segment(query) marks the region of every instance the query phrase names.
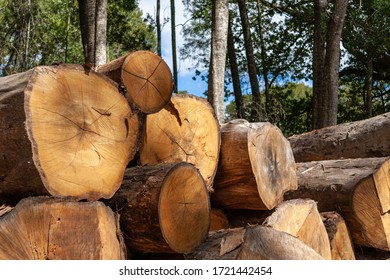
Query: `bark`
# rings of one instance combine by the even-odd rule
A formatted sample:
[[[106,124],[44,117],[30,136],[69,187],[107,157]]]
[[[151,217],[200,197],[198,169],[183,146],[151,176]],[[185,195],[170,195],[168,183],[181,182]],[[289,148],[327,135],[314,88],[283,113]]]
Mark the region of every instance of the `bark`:
[[[334,160],[300,163],[297,164],[298,185],[298,190],[287,192],[284,197],[286,200],[298,198],[309,198],[317,201],[319,212],[336,211],[341,214],[346,221],[352,237],[354,244],[386,250],[390,250],[390,240],[389,238],[390,220],[389,216],[390,204],[388,197],[390,197],[390,176],[389,172],[390,168],[390,158],[371,158],[340,160]]]
[[[126,251],[123,243],[121,243],[120,230],[113,212],[101,202],[77,202],[64,199],[56,199],[45,197],[32,197],[21,200],[12,211],[0,217],[0,259],[5,260],[119,260],[126,258]]]
[[[323,258],[311,248],[298,239],[286,233],[270,228],[262,226],[249,226],[244,228],[237,228],[219,231],[211,233],[205,242],[204,242],[191,254],[186,255],[186,259],[201,260],[320,260]]]
[[[244,120],[235,120],[228,123],[221,128],[221,152],[219,164],[216,176],[214,182],[214,192],[211,197],[214,205],[222,209],[258,209],[265,210],[272,209],[282,201],[284,192],[297,188],[297,178],[295,172],[295,163],[290,145],[278,128],[268,123],[249,123]]]
[[[126,244],[130,251],[161,253],[163,252],[190,253],[205,239],[209,229],[210,219],[210,206],[208,193],[203,178],[195,167],[188,163],[176,163],[174,164],[162,164],[151,166],[143,166],[127,169],[124,178],[122,186],[109,202],[112,209],[119,212],[121,227],[124,233]]]
[[[242,93],[241,88],[241,83],[240,81],[238,65],[236,57],[235,45],[233,33],[231,23],[231,19],[229,19],[228,32],[228,44],[227,42],[228,52],[229,62],[231,73],[233,85],[233,89],[235,98],[236,109],[237,115],[236,113],[237,118],[241,119],[244,118],[244,105]]]
[[[107,23],[107,0],[78,0],[79,6],[79,12],[81,32],[82,41],[83,45],[85,62],[87,65],[96,66],[106,63],[107,46],[106,45]]]
[[[251,114],[252,118],[256,121],[261,121],[262,117],[262,109],[261,105],[259,84],[257,74],[256,62],[255,60],[252,41],[247,9],[246,7],[245,0],[239,0],[237,1],[239,8],[240,14],[243,32],[245,49],[248,67],[248,73],[250,81],[252,94],[252,110]]]
[[[178,90],[178,76],[177,63],[176,44],[176,33],[175,14],[175,0],[170,0],[171,8],[170,7],[171,15],[171,39],[172,45],[173,73],[173,78],[175,86],[174,90],[177,94]]]
[[[347,0],[335,1],[333,10],[328,21],[325,21],[327,8],[329,1],[317,0],[314,3],[314,17],[315,15],[314,32],[313,59],[313,128],[321,128],[337,124],[338,88],[338,78],[340,55],[340,40],[348,2]]]
[[[220,123],[224,122],[225,115],[224,96],[224,78],[227,48],[228,26],[229,17],[228,0],[221,0],[219,1],[213,0],[213,12],[211,52],[209,72],[208,91],[208,100],[215,112],[217,118]]]
[[[220,147],[220,135],[219,124],[209,103],[203,99],[195,96],[178,94],[172,96],[171,103],[162,110],[155,114],[147,115],[145,128],[143,136],[143,143],[140,149],[140,161],[142,165],[150,165],[165,162],[178,162],[185,161],[193,164],[198,168],[204,179],[209,190],[211,190],[218,164]]]
[[[96,71],[105,75],[125,87],[124,93],[129,102],[144,113],[150,114],[158,112],[167,105],[171,98],[173,89],[173,84],[172,75],[168,65],[161,57],[149,51],[133,51],[113,61],[97,67]]]
[[[124,170],[130,159],[134,157],[137,147],[139,128],[138,116],[134,114],[124,98],[119,92],[116,84],[104,76],[77,65],[63,64],[55,66],[35,68],[27,72],[5,77],[0,79],[0,154],[3,159],[0,163],[0,200],[13,204],[25,197],[38,195],[73,196],[82,199],[96,200],[102,197],[109,198],[119,188]]]
[[[322,219],[328,234],[330,243],[331,250],[332,260],[355,260],[355,256],[353,244],[350,235],[348,228],[343,217],[336,212],[325,212],[321,213]]]
[[[280,204],[275,210],[275,212],[266,219],[263,224],[265,226],[271,227],[279,231],[282,231],[288,233],[297,238],[310,247],[325,259],[328,260],[332,259],[330,245],[327,232],[317,208],[316,202],[312,200],[294,199],[295,200],[286,201]]]
[[[157,55],[161,56],[162,55],[161,50],[161,29],[160,12],[160,5],[161,7],[160,2],[162,1],[158,0],[156,2],[156,18],[157,42]]]
[[[390,113],[386,113],[369,119],[348,123],[340,124],[336,126],[329,127],[289,137],[289,141],[293,150],[295,161],[300,162],[334,159],[351,158],[378,157],[390,156]]]

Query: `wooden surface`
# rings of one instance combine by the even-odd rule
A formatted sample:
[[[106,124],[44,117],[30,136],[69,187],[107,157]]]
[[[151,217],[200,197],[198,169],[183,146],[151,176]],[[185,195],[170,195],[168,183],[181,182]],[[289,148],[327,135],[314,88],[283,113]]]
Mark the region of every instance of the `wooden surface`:
[[[101,202],[77,202],[64,199],[55,199],[47,197],[25,198],[10,212],[0,217],[0,259],[7,260],[92,260],[109,259],[114,260],[125,259],[126,252],[117,235],[119,228],[117,228],[116,219],[112,211]]]
[[[143,143],[140,150],[140,159],[141,165],[149,165],[164,162],[188,162],[194,164],[199,170],[205,181],[208,188],[211,189],[218,163],[220,146],[220,136],[219,125],[215,117],[213,110],[206,100],[189,94],[176,94],[172,96],[171,103],[162,110],[155,114],[147,115],[143,139]]]
[[[159,253],[164,252],[189,253],[204,240],[209,229],[210,219],[210,206],[208,193],[203,179],[195,167],[188,163],[161,164],[150,166],[142,166],[126,169],[124,180],[121,187],[110,201],[109,204],[114,211],[119,211],[121,227],[124,233],[126,243],[130,251],[135,251],[145,253]]]
[[[348,158],[386,157],[390,155],[390,112],[365,120],[341,124],[297,135],[294,135],[288,138],[294,153],[295,161],[300,162],[313,161]]]
[[[289,143],[278,128],[268,123],[249,123],[244,120],[234,120],[221,127],[221,136],[222,142],[221,146],[220,159],[214,183],[214,192],[211,197],[214,204],[218,207],[222,209],[230,208],[235,209],[256,209],[265,210],[272,209],[282,201],[284,192],[297,188],[296,166]]]
[[[287,192],[284,197],[286,200],[297,198],[309,198],[316,201],[320,212],[332,211],[336,211],[340,213],[346,221],[354,243],[363,246],[372,247],[384,250],[390,250],[389,229],[390,231],[389,209],[390,175],[389,158],[363,158],[361,159],[331,160],[314,162],[297,163],[298,183],[299,185],[298,190]]]

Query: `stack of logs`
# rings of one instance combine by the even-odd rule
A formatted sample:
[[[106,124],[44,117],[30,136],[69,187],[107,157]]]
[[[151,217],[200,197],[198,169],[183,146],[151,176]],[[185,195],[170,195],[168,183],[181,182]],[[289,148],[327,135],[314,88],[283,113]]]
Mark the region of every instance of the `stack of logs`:
[[[269,123],[250,123],[244,120],[235,120],[225,124],[219,124],[211,107],[204,99],[187,94],[173,94],[172,75],[167,65],[159,56],[147,51],[136,51],[95,69],[80,65],[64,64],[37,67],[26,72],[0,78],[0,206],[0,259],[148,259],[152,258],[197,259],[356,259],[358,248],[373,247],[374,258],[386,258],[390,245],[388,212],[390,208],[390,145],[390,116],[386,114],[364,121],[343,125],[285,138],[277,127]]]

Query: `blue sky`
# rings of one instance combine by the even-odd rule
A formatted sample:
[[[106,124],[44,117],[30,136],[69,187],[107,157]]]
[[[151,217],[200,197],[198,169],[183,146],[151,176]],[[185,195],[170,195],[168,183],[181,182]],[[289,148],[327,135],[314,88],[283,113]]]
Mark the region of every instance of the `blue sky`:
[[[176,37],[178,64],[178,81],[179,91],[185,90],[189,93],[199,96],[204,97],[203,93],[207,88],[207,83],[198,79],[195,82],[192,78],[195,74],[195,69],[193,68],[194,62],[189,60],[182,60],[179,55],[179,50],[183,45],[184,40],[181,34],[181,26],[187,19],[185,16],[184,8],[181,0],[179,1],[175,0],[175,4],[176,18],[175,17],[176,25]],[[162,28],[162,56],[171,69],[172,72],[172,56],[171,33],[171,25],[170,21]],[[156,0],[138,0],[139,8],[143,11],[144,17],[148,12],[155,19],[156,7]],[[170,18],[170,0],[161,0],[161,18]]]

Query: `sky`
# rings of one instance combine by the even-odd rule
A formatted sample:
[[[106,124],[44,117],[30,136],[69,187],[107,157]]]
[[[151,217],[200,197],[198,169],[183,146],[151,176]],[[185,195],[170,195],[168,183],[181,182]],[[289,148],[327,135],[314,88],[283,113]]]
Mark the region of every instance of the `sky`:
[[[188,93],[203,97],[206,97],[202,94],[207,90],[207,83],[198,79],[195,82],[192,78],[195,74],[194,63],[189,60],[184,60],[180,58],[179,53],[180,48],[183,46],[184,40],[181,33],[181,25],[186,22],[187,18],[186,18],[183,4],[181,0],[175,0],[175,9],[176,15],[175,19],[176,27],[177,61],[178,63],[178,90],[181,91],[186,90]],[[164,25],[162,29],[161,41],[162,47],[162,57],[169,66],[172,72],[173,71],[172,62],[171,28],[170,19],[169,22]],[[156,7],[156,0],[138,0],[140,10],[142,11],[145,18],[148,13],[155,19]],[[170,18],[170,0],[160,0],[160,8],[161,12],[160,16],[162,22],[164,18]]]

